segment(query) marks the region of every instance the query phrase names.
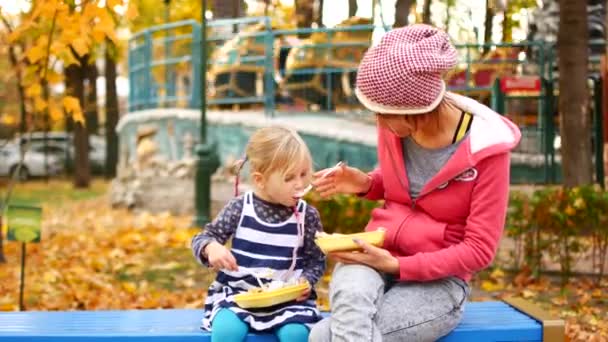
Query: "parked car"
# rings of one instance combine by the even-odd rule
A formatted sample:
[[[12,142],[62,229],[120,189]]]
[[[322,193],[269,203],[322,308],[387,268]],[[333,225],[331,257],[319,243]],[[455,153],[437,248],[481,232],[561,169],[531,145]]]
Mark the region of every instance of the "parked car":
[[[70,171],[74,169],[74,160],[75,150],[73,142],[73,135],[68,132],[47,132],[46,137],[44,132],[32,132],[21,137],[17,137],[14,141],[31,141],[32,146],[44,145],[45,137],[48,147],[47,152],[57,155],[63,155],[64,164],[66,169]],[[89,158],[92,173],[99,174],[105,171],[106,148],[105,139],[97,135],[89,135]]]
[[[20,149],[17,143],[8,143],[0,149],[0,176],[11,176],[18,171],[17,177],[21,180],[26,180],[31,177],[50,176],[61,173],[64,168],[64,161],[58,155],[49,153],[45,155],[44,151],[39,148],[32,146],[26,153],[21,168],[18,168],[20,160]]]

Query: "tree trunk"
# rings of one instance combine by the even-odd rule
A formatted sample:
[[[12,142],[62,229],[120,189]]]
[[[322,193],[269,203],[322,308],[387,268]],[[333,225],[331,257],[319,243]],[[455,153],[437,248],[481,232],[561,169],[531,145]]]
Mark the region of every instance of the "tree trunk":
[[[492,43],[493,23],[494,14],[494,10],[491,6],[492,4],[492,0],[486,0],[486,9],[484,25],[484,44],[488,44]],[[490,49],[490,46],[484,46],[483,53],[487,53]]]
[[[349,17],[357,16],[356,15],[358,9],[358,5],[357,0],[349,0]]]
[[[88,86],[86,88],[85,115],[87,132],[90,134],[98,134],[99,130],[99,118],[97,104],[97,88],[96,83],[98,75],[97,65],[96,67],[95,61],[91,61],[90,64],[84,66],[86,73],[86,78]]]
[[[88,187],[90,182],[89,144],[88,137],[88,133],[85,126],[79,122],[73,122],[74,156],[74,186],[78,188]],[[68,85],[66,92],[68,95],[76,97],[84,109],[83,103],[85,103],[84,94],[84,72],[83,67],[76,65],[69,65],[66,70],[66,74],[68,78],[66,82]]]
[[[111,41],[107,40],[106,44],[105,61],[105,91],[106,97],[105,101],[106,107],[105,133],[106,139],[106,168],[105,173],[107,178],[113,178],[116,174],[116,168],[118,161],[118,137],[115,130],[118,122],[119,116],[118,99],[116,85],[116,75],[115,46]]]
[[[424,0],[423,7],[422,20],[424,24],[431,24],[431,6],[432,0]]]
[[[560,128],[562,143],[562,159],[563,181],[566,187],[572,187],[592,183],[591,116],[588,109],[589,91],[587,85],[588,35],[586,2],[576,1],[560,0],[560,22],[558,31],[559,83],[560,94],[559,96]]]
[[[232,18],[234,10],[234,4],[235,0],[214,0],[213,3],[213,17],[214,19],[225,18]]]
[[[513,22],[511,17],[512,15],[511,10],[511,4],[507,2],[504,12],[502,25],[503,33],[502,41],[505,42],[512,42],[512,32]]]
[[[410,9],[415,0],[397,0],[395,6],[395,19],[394,26],[395,28],[400,27],[406,26],[408,25]]]
[[[324,0],[317,0],[316,3],[317,3],[316,10],[316,17],[315,22],[317,23],[318,27],[322,27],[323,25],[323,14]]]
[[[295,4],[296,24],[297,28],[311,28],[314,18],[314,2],[310,0],[295,0]],[[311,34],[302,33],[298,35],[301,38],[306,38]]]

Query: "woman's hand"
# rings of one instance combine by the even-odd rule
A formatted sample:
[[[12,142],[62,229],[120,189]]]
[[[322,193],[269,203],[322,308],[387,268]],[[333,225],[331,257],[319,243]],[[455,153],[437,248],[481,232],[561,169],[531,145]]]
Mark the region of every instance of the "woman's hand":
[[[208,261],[212,268],[216,270],[225,269],[232,271],[238,271],[238,266],[234,257],[231,253],[226,247],[215,241],[213,241],[206,246],[203,252],[206,254]]]
[[[353,239],[364,251],[350,252],[334,252],[329,254],[329,257],[345,264],[363,264],[382,272],[398,275],[399,273],[399,263],[397,258],[390,254],[390,252],[385,249],[374,246],[366,242],[357,239]]]
[[[349,167],[344,164],[337,168],[327,176],[323,177],[330,169],[320,170],[313,175],[313,185],[318,193],[323,197],[328,197],[338,193],[349,194],[356,194],[368,192],[371,186],[371,177],[357,168]]]
[[[309,298],[311,291],[311,286],[307,279],[306,278],[302,278],[299,280],[303,283],[306,283],[308,286],[308,288],[302,292],[302,293],[296,300],[297,302],[301,302],[304,301]]]

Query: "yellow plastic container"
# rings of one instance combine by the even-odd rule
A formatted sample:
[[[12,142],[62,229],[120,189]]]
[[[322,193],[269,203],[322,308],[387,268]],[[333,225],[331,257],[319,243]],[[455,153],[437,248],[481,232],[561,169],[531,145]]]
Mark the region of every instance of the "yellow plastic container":
[[[235,296],[234,300],[239,307],[244,308],[260,308],[272,306],[294,300],[300,296],[308,288],[308,284],[302,283],[303,284],[290,285],[274,290],[242,293]]]
[[[375,231],[343,235],[339,234],[327,235],[315,238],[315,242],[326,255],[327,253],[341,251],[354,251],[362,248],[352,240],[355,238],[376,246],[382,246],[384,242],[385,232],[382,228]]]

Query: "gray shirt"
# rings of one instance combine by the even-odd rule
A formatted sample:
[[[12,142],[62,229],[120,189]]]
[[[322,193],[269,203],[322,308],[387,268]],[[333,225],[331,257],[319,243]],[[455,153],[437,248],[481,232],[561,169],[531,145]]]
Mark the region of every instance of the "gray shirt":
[[[433,176],[439,172],[456,150],[464,138],[453,144],[441,148],[431,149],[420,146],[410,137],[401,139],[404,157],[407,177],[408,177],[410,195],[413,200],[418,197],[423,187]]]

